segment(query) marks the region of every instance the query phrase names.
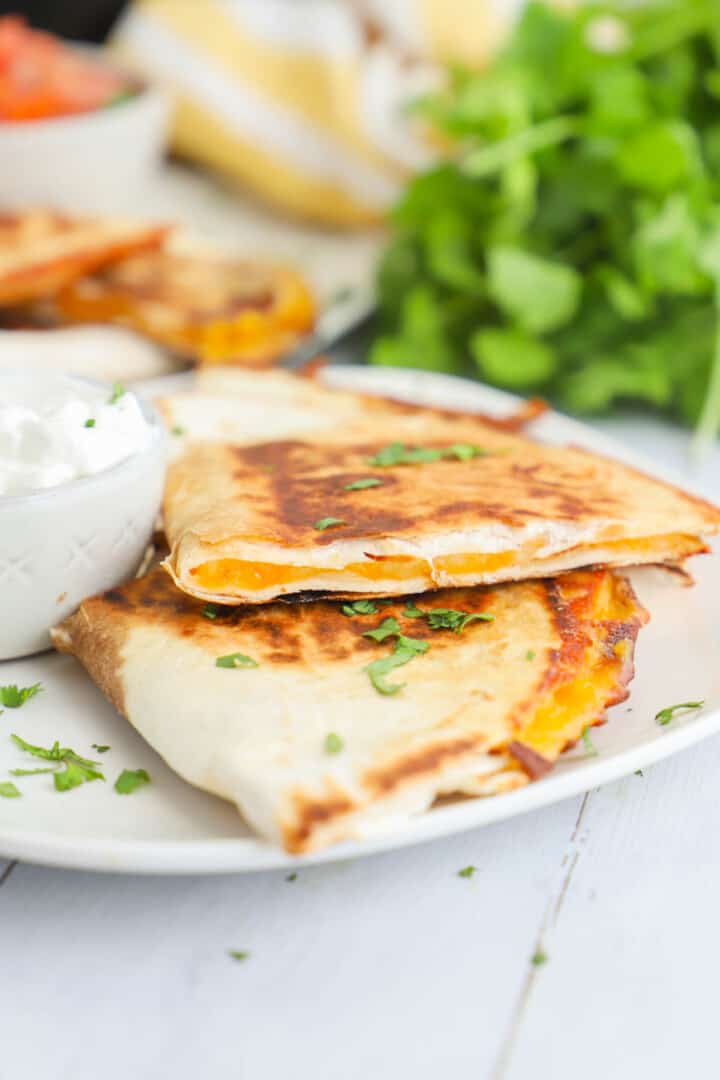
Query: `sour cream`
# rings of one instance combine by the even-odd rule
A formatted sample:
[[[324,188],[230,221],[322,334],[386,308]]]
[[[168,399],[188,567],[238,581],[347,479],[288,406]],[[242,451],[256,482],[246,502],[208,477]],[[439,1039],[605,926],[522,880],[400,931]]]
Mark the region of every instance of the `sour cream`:
[[[146,448],[151,441],[152,431],[134,395],[117,387],[115,391],[75,380],[52,378],[11,376],[0,379],[0,496],[26,494],[44,490],[104,471]]]

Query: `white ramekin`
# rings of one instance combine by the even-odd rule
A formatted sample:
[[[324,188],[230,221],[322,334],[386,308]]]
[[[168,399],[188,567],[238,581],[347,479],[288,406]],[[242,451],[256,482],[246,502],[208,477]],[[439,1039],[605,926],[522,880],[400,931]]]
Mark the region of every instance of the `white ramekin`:
[[[149,446],[107,470],[35,493],[0,497],[0,660],[16,658],[50,648],[49,629],[75,610],[82,600],[132,578],[147,549],[161,503],[166,459],[166,446],[163,426],[151,405],[141,399],[140,405],[153,433]],[[86,384],[91,381],[65,376],[43,376],[47,381]],[[1,373],[0,384],[20,376]]]
[[[165,148],[168,128],[169,102],[164,93],[156,87],[145,85],[132,97],[117,105],[70,116],[17,123],[0,122],[0,208],[47,206],[71,211],[113,213],[126,211],[136,205],[144,186],[158,167]]]

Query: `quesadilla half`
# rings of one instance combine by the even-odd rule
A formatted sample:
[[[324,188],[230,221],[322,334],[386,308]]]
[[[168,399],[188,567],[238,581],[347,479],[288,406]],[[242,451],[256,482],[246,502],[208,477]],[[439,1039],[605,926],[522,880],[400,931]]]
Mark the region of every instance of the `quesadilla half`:
[[[287,268],[250,260],[238,261],[203,255],[160,251],[136,256],[70,284],[54,300],[59,321],[70,324],[120,322],[177,351],[205,362],[269,365],[314,326],[315,304],[309,289],[299,274]]]
[[[445,795],[493,795],[517,788],[543,775],[588,726],[602,721],[607,707],[627,697],[635,637],[647,617],[625,578],[610,571],[590,571],[493,588],[460,589],[382,604],[345,605],[330,601],[220,610],[206,607],[175,589],[167,575],[156,567],[145,577],[87,601],[52,634],[58,649],[75,654],[107,697],[178,774],[191,783],[234,803],[256,832],[292,852],[307,852],[339,840],[391,829]]]
[[[369,424],[351,438],[333,431],[311,443],[299,439],[245,446],[193,443],[169,470],[163,517],[172,552],[164,564],[179,587],[194,596],[221,603],[265,603],[278,596],[308,591],[347,596],[385,596],[543,576],[589,565],[674,564],[706,549],[701,535],[720,531],[720,509],[621,464],[578,449],[549,446],[466,419],[453,422],[415,415],[392,420],[393,443],[377,438],[389,425],[379,422],[371,439]]]
[[[161,245],[168,232],[167,226],[150,226],[112,219],[78,218],[51,211],[32,210],[21,212],[4,212],[0,214],[0,306],[18,305],[51,295],[71,281],[123,257]]]

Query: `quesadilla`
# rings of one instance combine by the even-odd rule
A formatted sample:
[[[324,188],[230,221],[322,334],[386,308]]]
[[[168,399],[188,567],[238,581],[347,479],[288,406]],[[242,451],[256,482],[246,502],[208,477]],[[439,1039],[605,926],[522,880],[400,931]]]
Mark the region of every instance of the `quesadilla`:
[[[627,697],[635,637],[647,617],[626,580],[610,571],[589,571],[492,588],[459,589],[382,604],[320,601],[304,604],[275,603],[263,608],[210,608],[176,590],[165,573],[155,568],[145,577],[87,601],[52,634],[56,647],[77,657],[112,703],[180,776],[196,786],[233,802],[257,833],[293,852],[306,852],[340,840],[392,828],[445,795],[493,795],[517,788],[543,775],[588,726],[602,722],[606,708]]]
[[[331,431],[348,431],[361,429],[369,422],[377,424],[380,417],[390,424],[399,416],[407,421],[414,416],[419,430],[430,417],[451,422],[448,433],[451,437],[458,431],[460,421],[485,424],[500,430],[517,431],[544,411],[545,404],[538,400],[528,401],[512,414],[500,418],[478,413],[458,413],[330,387],[316,378],[279,371],[247,371],[237,367],[210,366],[198,371],[193,388],[158,399],[156,404],[169,430],[195,440],[213,440],[243,445],[305,435],[321,438]],[[477,427],[470,433],[477,436]]]
[[[50,211],[32,210],[21,212],[0,212],[0,306],[20,305],[52,294],[75,279],[123,257],[161,245],[168,232],[167,226],[150,226],[111,219],[77,218]]]
[[[162,251],[135,256],[93,275],[73,282],[56,297],[54,305],[60,322],[71,324],[86,322],[119,322],[179,352],[205,362],[227,362],[268,365],[285,352],[314,325],[315,307],[310,291],[300,276],[288,268],[259,262]]]
[[[720,509],[621,464],[578,449],[545,445],[468,420],[446,421],[413,415],[377,423],[373,438],[368,424],[351,438],[334,431],[311,443],[298,438],[246,446],[199,442],[190,445],[169,470],[164,509],[165,527],[172,551],[164,564],[179,587],[194,596],[221,603],[265,603],[278,596],[308,591],[347,596],[385,596],[543,576],[589,565],[676,564],[706,548],[701,535],[720,531]]]

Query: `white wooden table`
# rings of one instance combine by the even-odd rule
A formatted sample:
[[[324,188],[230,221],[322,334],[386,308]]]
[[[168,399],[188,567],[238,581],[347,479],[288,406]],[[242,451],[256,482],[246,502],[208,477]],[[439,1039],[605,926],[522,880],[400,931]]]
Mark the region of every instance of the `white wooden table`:
[[[292,882],[282,873],[196,879],[105,876],[55,871],[0,860],[0,1080],[350,1080],[434,1080],[449,1075],[477,1080],[634,1080],[718,1076],[716,970],[720,956],[720,740],[715,739],[631,778],[526,817],[396,853],[302,870]],[[599,426],[665,463],[684,469],[686,435],[660,422],[613,421]],[[720,499],[720,450],[693,480]],[[216,201],[198,215],[207,228],[225,221]],[[229,948],[250,952],[243,963],[228,958]],[[540,968],[529,962],[538,949],[549,958]],[[186,218],[195,218],[197,198],[188,196]],[[469,880],[457,875],[469,863],[479,868]]]

